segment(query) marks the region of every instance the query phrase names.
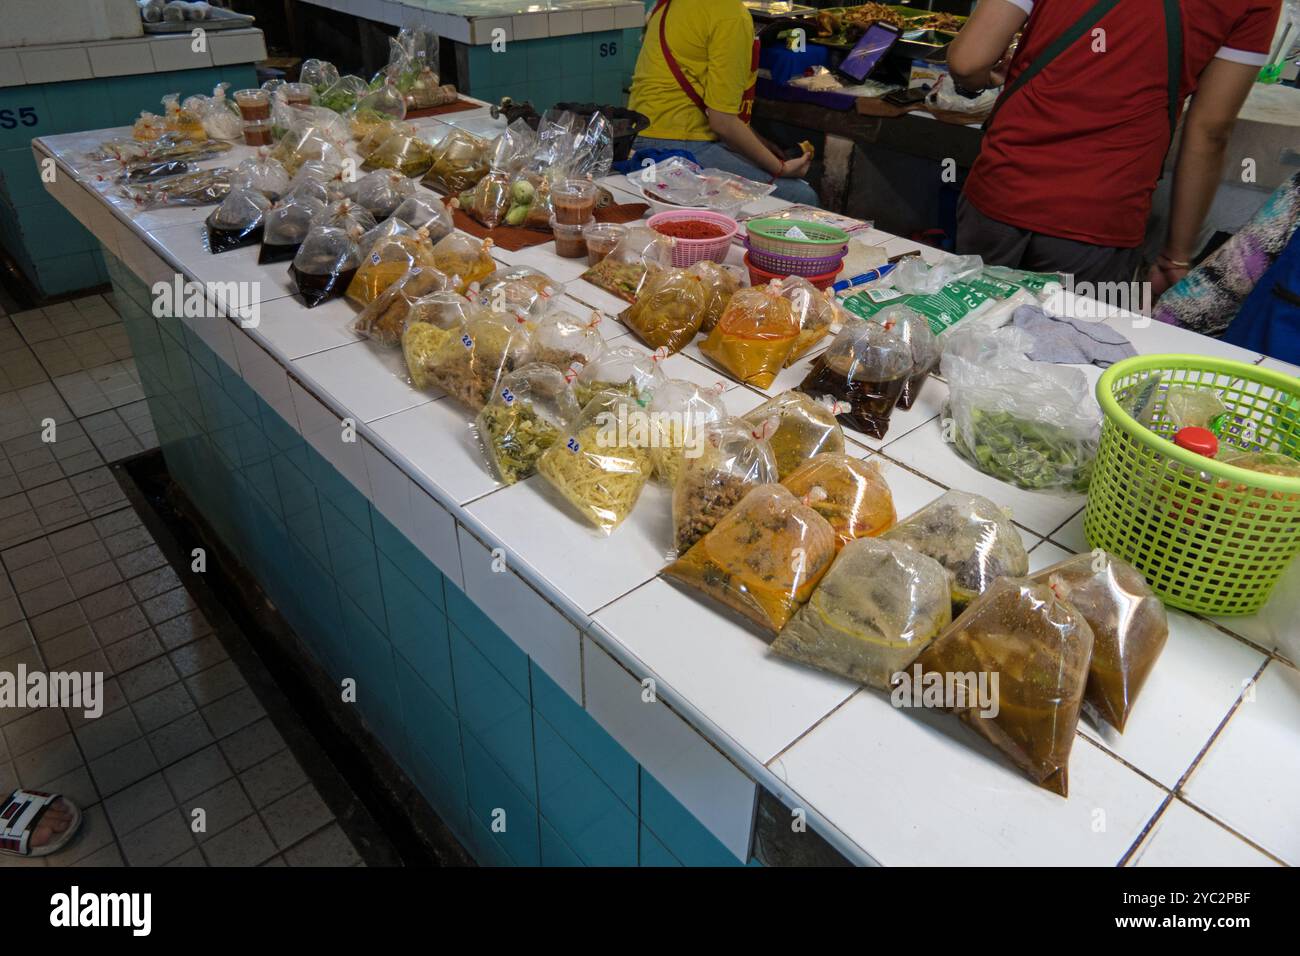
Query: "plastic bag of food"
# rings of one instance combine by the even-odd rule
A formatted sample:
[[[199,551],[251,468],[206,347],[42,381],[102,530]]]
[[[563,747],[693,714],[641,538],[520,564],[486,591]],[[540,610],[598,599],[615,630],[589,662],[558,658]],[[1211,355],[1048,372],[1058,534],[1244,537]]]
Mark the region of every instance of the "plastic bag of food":
[[[557,295],[563,292],[563,286],[545,274],[528,266],[496,270],[482,280],[479,291],[482,303],[495,311],[507,311],[537,319],[546,313]]]
[[[350,234],[355,234],[359,238],[365,235],[375,228],[377,224],[375,219],[368,210],[349,199],[343,199],[331,206],[327,212],[328,224],[345,230]]]
[[[561,371],[549,365],[526,364],[503,378],[490,401],[478,415],[476,426],[482,449],[498,480],[508,485],[535,474],[538,461],[545,452],[564,437],[577,421],[580,411],[569,383]]]
[[[399,336],[410,383],[418,389],[432,388],[434,384],[428,372],[433,359],[449,338],[457,337],[467,321],[477,308],[464,297],[454,292],[434,292],[412,301]]]
[[[448,279],[432,267],[414,266],[371,301],[357,317],[353,326],[354,331],[384,346],[397,348],[401,343],[401,339],[416,302],[434,293],[447,291]]]
[[[346,293],[349,300],[363,307],[374,301],[377,297],[414,268],[434,269],[432,245],[428,241],[427,235],[421,232],[413,236],[396,234],[378,239],[368,246],[362,244],[363,260]],[[446,276],[439,273],[440,289],[445,289],[449,281]],[[436,290],[430,287],[423,295]]]
[[[778,283],[779,293],[790,301],[792,310],[800,329],[795,345],[785,363],[788,368],[815,347],[825,336],[838,333],[845,323],[845,314],[831,292],[818,290],[802,276],[789,276]]]
[[[483,408],[504,376],[521,365],[529,343],[530,330],[527,324],[514,316],[477,309],[434,351],[423,359],[421,379],[439,388],[475,412]],[[411,368],[411,354],[407,352],[408,368]],[[408,333],[412,326],[428,323],[408,323]]]
[[[198,117],[208,138],[232,142],[241,141],[243,124],[240,114],[232,100],[228,99],[226,93],[230,84],[223,82],[215,87],[211,96],[196,95],[187,98],[181,106]]]
[[[580,370],[574,382],[575,393],[580,405],[585,406],[599,391],[615,391],[643,404],[649,402],[649,396],[666,378],[656,356],[646,354],[638,349],[627,346],[606,347]]]
[[[686,271],[700,278],[705,297],[704,310],[700,330],[706,334],[712,331],[723,313],[732,295],[747,283],[734,267],[716,263],[710,260],[702,260],[689,267]]]
[[[852,322],[843,329],[828,349],[818,357],[800,386],[800,390],[815,397],[829,396],[837,401],[842,421],[874,438],[883,438],[887,432],[891,414],[913,367],[912,351],[900,336],[880,325],[868,322]]]
[[[780,631],[807,600],[836,557],[835,534],[823,518],[780,485],[764,485],[752,490],[688,551],[663,571],[664,575],[712,597],[774,634]]]
[[[421,177],[431,168],[434,158],[434,150],[429,144],[416,137],[396,133],[388,136],[371,152],[366,156],[361,168],[365,170],[387,169],[395,171],[406,177]]]
[[[671,240],[647,228],[635,227],[628,230],[615,247],[606,257],[586,271],[580,278],[629,302],[635,302],[649,271],[670,267],[671,263]]]
[[[200,117],[193,112],[182,107],[179,101],[180,97],[177,92],[161,97],[164,108],[163,122],[166,132],[188,140],[206,140],[208,136]]]
[[[1172,385],[1166,389],[1164,397],[1164,416],[1171,423],[1174,432],[1186,427],[1204,427],[1217,435],[1221,435],[1225,424],[1231,420],[1231,413],[1216,391],[1210,388]]]
[[[457,283],[457,292],[465,293],[471,285],[480,281],[493,273],[497,267],[490,254],[492,243],[490,239],[477,240],[458,232],[454,232],[447,235],[432,247],[433,265]]]
[[[302,61],[299,73],[299,81],[311,85],[318,91],[327,89],[339,80],[340,76],[336,67],[328,61],[312,58]]]
[[[891,491],[876,462],[870,462],[841,453],[822,453],[810,459],[780,482],[793,493],[825,518],[835,531],[841,546],[855,539],[880,535],[894,525],[897,518]]]
[[[963,698],[947,702],[964,723],[1004,753],[1036,784],[1062,796],[1068,795],[1068,763],[1088,676],[1088,668],[1094,640],[1085,616],[1046,585],[1015,578],[998,579],[916,659],[918,673],[940,675],[946,684],[956,679],[956,689]]]
[[[511,182],[509,173],[498,170],[492,170],[479,180],[475,186],[462,192],[452,201],[455,206],[489,229],[494,229],[503,222],[511,204]]]
[[[458,196],[475,185],[489,170],[488,155],[489,149],[487,141],[467,131],[456,129],[436,147],[434,163],[421,182],[445,196]]]
[[[1280,453],[1263,451],[1246,452],[1231,446],[1223,446],[1217,458],[1220,462],[1260,473],[1284,477],[1300,478],[1300,462],[1296,459]],[[1295,496],[1274,492],[1273,497],[1283,500],[1295,500]],[[1243,486],[1234,486],[1239,493],[1248,490]],[[1262,491],[1256,493],[1263,495]]]
[[[832,408],[800,392],[786,391],[769,399],[745,415],[742,419],[752,428],[761,428],[769,419],[776,418],[776,428],[768,437],[782,480],[794,472],[807,460],[822,453],[843,453],[845,449],[844,435]]]
[[[418,135],[418,128],[412,124],[402,121],[387,121],[373,126],[366,135],[357,140],[355,147],[358,154],[364,159],[368,159],[385,141],[394,136],[402,136],[408,138],[412,138]]]
[[[307,307],[311,308],[344,293],[359,267],[360,255],[355,236],[336,226],[316,225],[311,228],[293,259],[290,272]]]
[[[404,120],[406,113],[405,99],[391,83],[386,84],[361,97],[347,115],[353,139],[361,139],[382,123]]]
[[[259,264],[264,264],[285,261],[292,259],[313,224],[324,221],[327,211],[326,206],[317,199],[307,196],[292,196],[274,206],[265,213],[262,243],[258,260]]]
[[[700,455],[684,459],[673,489],[672,508],[676,554],[684,554],[706,534],[755,487],[777,483],[776,464],[767,439],[740,419],[730,419],[706,427]]]
[[[229,194],[231,170],[224,168],[201,170],[148,184],[142,187],[123,186],[122,192],[140,209],[151,209],[172,206],[198,206],[219,203]]]
[[[545,170],[554,182],[560,179],[598,179],[608,175],[613,161],[612,129],[608,120],[602,113],[598,112],[585,119],[571,112],[552,109],[541,115],[538,124],[538,145],[533,157],[534,169]]]
[[[516,119],[491,142],[488,148],[487,159],[491,170],[506,173],[509,178],[522,171],[532,158],[538,146],[538,133],[534,130],[522,119]]]
[[[808,600],[770,646],[774,653],[885,691],[952,622],[947,573],[936,561],[903,545],[865,538],[848,542]]]
[[[550,180],[539,172],[524,171],[514,174],[509,186],[508,206],[502,220],[504,225],[542,230],[549,230],[553,209]]]
[[[667,354],[675,353],[692,341],[699,330],[704,314],[706,299],[703,283],[699,276],[683,269],[666,268],[655,272],[648,277],[636,299],[618,318],[651,348],[665,350]]]
[[[279,161],[290,174],[296,174],[303,165],[310,162],[324,164],[335,169],[341,169],[346,157],[338,143],[318,127],[307,126],[287,132],[271,151],[271,157]]]
[[[365,208],[378,220],[389,217],[404,199],[414,194],[416,190],[416,181],[391,170],[376,170],[365,175],[357,180],[352,195],[356,203]]]
[[[270,157],[267,151],[259,150],[257,155],[243,161],[235,168],[232,178],[232,187],[255,190],[262,193],[274,202],[289,191],[291,179],[290,175],[280,162]]]
[[[1030,360],[1025,357],[1032,346],[1029,334],[1017,328],[1003,328],[987,334],[954,332],[945,347],[941,367],[949,388],[949,414],[954,421],[953,438],[955,448],[981,472],[1030,490],[1057,489],[1082,492],[1087,489],[1099,444],[1101,413],[1086,376],[1078,369]]]
[[[706,432],[710,426],[723,422],[728,416],[721,398],[723,389],[720,382],[715,388],[704,388],[688,380],[670,379],[657,382],[647,390],[646,418],[651,442],[651,455],[656,478],[670,487],[674,485],[684,462],[701,454]]]
[[[436,243],[454,230],[454,223],[450,212],[440,200],[430,194],[424,193],[415,193],[406,197],[392,213],[392,218],[399,219],[415,229],[427,229],[430,241]]]
[[[368,86],[363,78],[355,75],[344,75],[331,85],[323,89],[317,88],[317,97],[320,106],[341,114],[345,114],[356,106],[358,100],[368,92]]]
[[[265,215],[273,203],[263,194],[255,190],[232,188],[218,207],[206,218],[207,248],[213,255],[262,242]]]
[[[745,384],[766,388],[772,384],[796,344],[799,328],[789,301],[781,296],[774,286],[742,289],[733,294],[717,324],[700,346],[701,352]]]
[[[986,498],[958,491],[950,491],[884,533],[883,538],[905,544],[936,559],[947,569],[952,577],[952,600],[957,609],[965,606],[986,590],[998,577],[1021,577],[1028,572],[1028,559],[1020,534],[1006,513]]]
[[[574,376],[605,349],[605,341],[597,329],[602,318],[600,312],[593,312],[584,319],[562,310],[552,310],[543,315],[536,321],[527,362],[547,364]]]
[[[872,316],[871,320],[896,333],[910,348],[913,361],[913,367],[905,382],[896,407],[906,410],[913,406],[930,374],[937,369],[943,348],[933,333],[927,320],[914,310],[906,306],[894,306],[886,308]]]
[[[1169,632],[1167,612],[1141,574],[1128,563],[1106,553],[1078,555],[1034,574],[1033,581],[1049,586],[1057,597],[1072,604],[1088,622],[1094,638],[1084,702],[1122,734],[1137,697],[1165,646]]]
[[[358,242],[364,260],[375,244],[398,237],[413,240],[417,238],[418,232],[401,220],[395,217],[390,217],[379,222],[372,228],[363,233]]]
[[[291,180],[288,192],[282,197],[282,201],[311,198],[326,206],[335,199],[326,182],[310,176],[303,177],[300,172]]]
[[[600,391],[585,405],[569,433],[545,452],[537,462],[537,470],[572,506],[584,519],[606,535],[613,532],[632,511],[651,473],[652,466],[648,448],[634,437],[631,431],[618,428],[617,422],[635,414],[637,405],[623,393]]]

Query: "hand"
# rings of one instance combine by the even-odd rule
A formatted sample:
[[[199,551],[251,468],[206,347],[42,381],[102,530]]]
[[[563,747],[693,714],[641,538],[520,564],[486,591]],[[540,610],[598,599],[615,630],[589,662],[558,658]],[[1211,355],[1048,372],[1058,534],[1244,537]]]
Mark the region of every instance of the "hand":
[[[794,159],[785,160],[781,165],[781,170],[777,173],[778,178],[803,178],[807,173],[811,165],[812,158],[810,154],[805,153]]]
[[[1005,86],[1014,54],[1012,50],[1008,49],[1000,60],[989,70],[989,89]]]
[[[1148,281],[1151,287],[1152,301],[1153,303],[1161,297],[1166,291],[1185,277],[1190,270],[1186,267],[1174,265],[1161,256],[1151,267],[1148,274]]]

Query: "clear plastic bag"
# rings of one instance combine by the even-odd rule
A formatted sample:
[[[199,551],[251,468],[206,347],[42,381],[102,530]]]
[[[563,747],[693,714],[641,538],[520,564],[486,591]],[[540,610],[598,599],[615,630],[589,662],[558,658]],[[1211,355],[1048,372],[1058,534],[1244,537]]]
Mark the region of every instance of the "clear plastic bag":
[[[700,346],[701,352],[742,382],[760,388],[768,388],[779,373],[797,342],[800,331],[789,300],[783,298],[773,286],[742,289],[733,294],[717,324]]]
[[[593,312],[584,319],[561,310],[551,310],[537,320],[527,361],[551,365],[572,377],[605,349],[605,342],[598,329],[603,316],[598,312]]]
[[[852,322],[843,329],[828,349],[815,360],[811,369],[799,387],[801,391],[816,397],[829,396],[837,401],[842,421],[878,440],[887,433],[891,416],[913,367],[912,349],[899,336],[880,325],[867,322]]]
[[[360,254],[355,237],[337,226],[315,225],[308,233],[293,260],[290,272],[308,309],[343,294],[355,274],[360,263]]]
[[[620,314],[619,320],[651,348],[664,350],[669,354],[674,354],[692,341],[699,330],[705,313],[706,295],[702,279],[688,270],[668,268],[657,271],[648,277],[635,302]]]
[[[749,203],[771,194],[776,189],[775,184],[763,184],[717,169],[703,169],[697,164],[682,157],[671,157],[629,175],[629,179],[647,195],[670,204],[709,209],[724,213],[732,213]]]
[[[533,157],[533,168],[546,174],[554,182],[564,179],[599,179],[609,174],[613,160],[613,135],[608,119],[598,112],[585,119],[573,113],[553,109],[545,112],[538,122],[538,145]]]
[[[756,486],[777,483],[776,462],[767,440],[739,418],[709,425],[705,430],[700,455],[684,459],[673,489],[672,506],[675,550],[683,555],[706,534]]]
[[[259,264],[264,264],[287,261],[293,258],[314,223],[325,221],[327,207],[317,199],[307,196],[295,196],[291,193],[290,198],[272,207],[265,213],[262,243],[258,259]]]
[[[232,176],[232,187],[255,190],[262,193],[274,202],[287,193],[290,187],[291,177],[282,164],[268,155],[267,151],[259,151],[257,155],[241,162],[235,169]]]
[[[433,246],[433,265],[457,282],[457,292],[466,293],[472,284],[477,283],[493,273],[497,267],[490,253],[492,243],[490,239],[477,240],[458,232],[451,232]]]
[[[705,333],[711,332],[723,313],[732,295],[746,284],[732,267],[721,265],[710,260],[702,260],[689,267],[687,271],[700,278],[705,298],[703,313],[700,330]]]
[[[494,229],[503,222],[511,205],[511,178],[509,173],[498,170],[492,170],[479,180],[475,186],[459,194],[453,201],[455,206],[489,229]]]
[[[482,280],[479,291],[482,303],[495,311],[507,311],[533,318],[539,318],[549,310],[556,296],[563,292],[563,286],[545,274],[529,267],[514,267],[506,269],[497,269]]]
[[[299,81],[313,86],[318,92],[327,89],[340,80],[339,72],[335,66],[328,61],[312,58],[302,61],[299,73]]]
[[[1086,491],[1099,445],[1101,413],[1087,379],[1079,369],[1027,360],[1031,338],[1021,329],[1005,328],[987,334],[954,332],[945,349],[941,367],[949,388],[949,414],[954,421],[953,438],[956,449],[977,468],[994,477],[1030,490]]]
[[[844,435],[834,413],[830,407],[800,392],[786,391],[769,399],[745,415],[742,419],[752,428],[762,428],[768,420],[775,418],[777,426],[768,436],[781,480],[795,472],[806,460],[823,453],[841,454],[845,451]]]
[[[884,533],[883,538],[905,544],[939,561],[952,575],[952,599],[957,610],[965,606],[990,587],[998,577],[1022,577],[1028,572],[1028,559],[1020,534],[1006,513],[986,498],[958,491],[950,491]]]
[[[142,187],[122,186],[122,193],[133,202],[137,209],[153,209],[174,206],[199,206],[220,203],[229,194],[231,170],[224,168],[201,170],[148,184]]]
[[[507,226],[549,230],[553,206],[551,200],[551,185],[549,179],[538,172],[524,171],[514,175],[510,183],[507,209],[501,221]]]
[[[344,114],[353,109],[360,98],[370,91],[366,82],[362,77],[351,75],[344,75],[331,85],[323,89],[317,87],[317,97],[319,105],[340,114]]]
[[[305,199],[312,199],[324,205],[331,203],[335,198],[332,194],[326,182],[310,176],[302,176],[301,171],[291,180],[288,192],[282,197],[282,201]]]
[[[458,129],[448,135],[436,148],[434,163],[421,182],[445,196],[457,196],[476,185],[489,171],[489,146],[487,141],[466,131]]]
[[[413,266],[372,300],[357,317],[353,326],[354,331],[384,346],[397,347],[417,301],[434,293],[447,291],[448,277],[430,267]]]
[[[789,276],[778,283],[780,294],[790,300],[792,310],[800,329],[795,345],[785,363],[788,368],[813,349],[826,335],[837,334],[845,323],[845,314],[831,292],[817,289],[802,276]]]
[[[476,426],[482,449],[496,477],[504,484],[513,484],[534,474],[540,457],[567,434],[581,414],[570,385],[562,371],[548,365],[526,364],[505,377],[477,418]]]
[[[491,170],[503,173],[509,178],[521,172],[532,158],[539,144],[538,133],[534,130],[522,119],[516,119],[490,143],[487,159]]]
[[[360,267],[348,287],[346,295],[349,300],[363,307],[372,302],[413,268],[431,269],[439,274],[439,289],[446,289],[450,280],[433,266],[433,249],[426,236],[418,233],[413,236],[395,234],[377,239],[368,245],[361,243],[363,257]],[[429,287],[424,294],[435,290]]]
[[[208,136],[200,117],[193,112],[180,106],[178,92],[161,97],[164,108],[163,123],[165,131],[188,140],[206,140]]]
[[[406,197],[392,213],[392,217],[401,220],[415,229],[427,229],[430,241],[436,243],[455,230],[454,224],[450,211],[438,198],[430,194],[416,193]]]
[[[921,674],[936,674],[949,684],[954,677],[965,699],[946,702],[965,724],[1005,754],[1036,784],[1062,796],[1068,795],[1068,764],[1088,675],[1088,666],[1094,643],[1091,629],[1081,613],[1070,603],[1058,597],[1049,586],[1020,579],[997,579],[960,617],[921,654],[916,663]],[[980,699],[982,683],[986,702],[993,704],[986,709]]]
[[[272,206],[271,200],[261,193],[250,189],[231,188],[223,201],[206,219],[207,246],[210,253],[217,254],[262,242],[265,214]]]
[[[905,671],[952,621],[946,572],[936,561],[903,545],[865,538],[848,542],[809,599],[771,645],[774,653],[882,690],[888,690],[899,673]]]
[[[655,356],[647,355],[637,349],[626,346],[606,347],[582,368],[574,382],[575,393],[580,405],[584,406],[600,391],[615,391],[639,403],[649,402],[649,396],[666,378]]]
[[[230,142],[242,141],[242,130],[243,124],[240,114],[232,100],[228,99],[226,93],[230,84],[222,82],[215,87],[211,96],[196,95],[186,98],[182,106],[199,119],[208,138]]]
[[[392,83],[386,83],[360,98],[347,115],[353,139],[361,139],[381,123],[404,120],[406,113],[405,99]]]
[[[1215,390],[1209,388],[1172,385],[1167,387],[1164,394],[1164,416],[1172,426],[1172,434],[1185,427],[1198,427],[1207,429],[1218,435],[1222,433],[1224,424],[1231,418],[1231,413]]]
[[[377,224],[375,219],[368,210],[349,199],[343,199],[331,206],[328,211],[328,224],[345,230],[350,234],[355,234],[358,238],[368,233],[375,228]]]
[[[358,179],[352,194],[355,202],[366,209],[378,220],[389,217],[404,200],[416,192],[416,181],[391,170],[376,170],[365,175]]]
[[[674,485],[684,463],[702,453],[707,428],[727,420],[727,413],[721,397],[723,387],[703,388],[688,380],[670,379],[656,383],[648,392],[649,400],[646,409],[651,439],[651,455],[656,478],[670,487]]]
[[[530,331],[528,324],[514,316],[477,309],[424,361],[422,378],[475,412],[483,408],[504,376],[521,365],[529,345]],[[411,364],[408,351],[408,369]]]
[[[888,307],[872,316],[871,320],[896,333],[910,348],[913,360],[913,367],[905,382],[896,407],[906,410],[913,406],[930,374],[938,367],[942,349],[927,320],[914,310],[906,306]]]
[[[545,452],[537,462],[537,470],[556,491],[567,500],[580,516],[604,534],[611,534],[633,510],[650,475],[652,468],[649,449],[634,439],[631,430],[619,428],[617,423],[637,414],[637,405],[623,393],[600,391],[585,405],[569,433]]]
[[[342,169],[346,156],[335,139],[328,135],[327,131],[315,126],[304,126],[288,131],[272,150],[271,157],[279,161],[290,174],[296,174],[306,163],[318,163],[336,170]]]
[[[1032,580],[1050,587],[1057,597],[1072,604],[1089,623],[1094,638],[1084,699],[1087,706],[1122,733],[1137,697],[1165,646],[1169,632],[1167,610],[1138,571],[1124,561],[1105,553],[1078,555],[1036,573]]]
[[[388,134],[372,151],[362,154],[366,157],[361,168],[368,171],[383,169],[395,171],[408,178],[417,178],[423,176],[432,166],[434,159],[434,149],[427,143],[417,137],[398,132]]]
[[[809,459],[781,481],[785,487],[824,517],[835,531],[841,547],[855,539],[880,535],[896,523],[897,517],[891,491],[877,464],[844,454],[823,453]]]
[[[434,292],[412,302],[400,334],[404,360],[411,384],[418,389],[434,388],[434,382],[429,372],[434,360],[448,340],[461,334],[460,330],[477,310],[465,297],[453,292]]]
[[[807,600],[836,557],[835,534],[823,518],[780,485],[763,485],[752,490],[687,552],[671,564],[662,574],[717,600],[772,633],[778,633]]]
[[[648,272],[669,267],[671,263],[671,240],[647,228],[635,227],[628,230],[615,247],[606,257],[586,271],[580,278],[629,302],[635,302],[645,281]]]
[[[892,273],[891,280],[894,288],[905,294],[930,295],[938,293],[950,283],[977,276],[984,268],[982,259],[978,256],[949,257],[932,266],[919,256],[913,256],[902,260]]]

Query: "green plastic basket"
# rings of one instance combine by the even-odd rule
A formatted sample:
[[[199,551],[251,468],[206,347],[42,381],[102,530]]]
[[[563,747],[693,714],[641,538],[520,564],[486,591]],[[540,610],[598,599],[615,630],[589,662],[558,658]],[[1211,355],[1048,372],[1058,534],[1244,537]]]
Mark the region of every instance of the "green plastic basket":
[[[1157,355],[1126,359],[1104,372],[1097,386],[1097,397],[1104,414],[1100,446],[1083,521],[1089,545],[1114,553],[1139,569],[1167,605],[1201,613],[1230,616],[1251,614],[1261,609],[1286,565],[1300,552],[1300,479],[1266,474],[1221,463],[1175,446],[1172,441],[1174,428],[1164,412],[1165,389],[1172,385],[1213,388],[1231,412],[1220,441],[1247,451],[1272,451],[1300,459],[1300,379],[1245,363],[1188,355]],[[1137,422],[1126,409],[1145,396],[1146,424]]]
[[[798,258],[821,258],[834,254],[849,241],[849,235],[841,229],[815,222],[774,218],[750,220],[746,225],[751,248],[774,255]],[[788,233],[797,228],[804,238],[789,238]]]

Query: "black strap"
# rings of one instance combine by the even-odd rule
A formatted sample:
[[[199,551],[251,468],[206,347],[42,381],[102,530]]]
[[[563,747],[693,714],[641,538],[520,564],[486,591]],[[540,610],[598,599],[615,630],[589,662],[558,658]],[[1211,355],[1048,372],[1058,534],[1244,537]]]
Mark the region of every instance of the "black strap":
[[[1182,110],[1181,87],[1182,73],[1184,62],[1183,33],[1180,0],[1164,0],[1164,5],[1168,58],[1168,102],[1170,142],[1172,142]]]

